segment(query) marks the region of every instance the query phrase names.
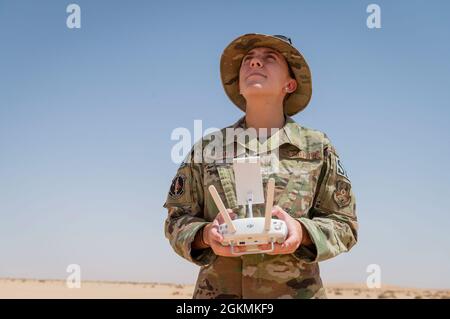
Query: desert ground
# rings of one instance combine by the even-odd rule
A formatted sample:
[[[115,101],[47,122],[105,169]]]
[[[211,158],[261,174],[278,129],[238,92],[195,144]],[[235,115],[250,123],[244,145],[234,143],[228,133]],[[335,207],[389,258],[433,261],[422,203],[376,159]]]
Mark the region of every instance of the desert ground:
[[[65,281],[61,280],[6,279],[0,279],[0,299],[23,298],[31,298],[48,299],[52,298],[63,299],[74,299],[84,298],[89,299],[96,298],[117,299],[121,298],[128,299],[149,299],[153,298],[170,299],[174,299],[191,298],[194,289],[194,285],[186,285],[166,283],[118,282],[94,281],[83,281],[80,288],[68,288]],[[405,288],[392,286],[384,286],[378,289],[368,289],[364,284],[328,284],[326,287],[328,298],[347,299],[371,299],[386,298],[407,299],[411,298],[419,299],[450,298],[450,290]]]

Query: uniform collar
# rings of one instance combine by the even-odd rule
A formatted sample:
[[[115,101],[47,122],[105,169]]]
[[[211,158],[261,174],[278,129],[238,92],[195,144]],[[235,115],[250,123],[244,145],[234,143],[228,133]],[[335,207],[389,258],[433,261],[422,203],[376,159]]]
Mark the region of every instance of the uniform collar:
[[[284,144],[289,144],[293,145],[300,150],[304,149],[300,143],[300,126],[289,116],[285,115],[285,123],[283,127],[275,133],[262,143],[255,139],[251,141],[244,145],[238,137],[242,135],[245,135],[245,131],[247,128],[245,120],[245,116],[241,117],[237,122],[232,125],[232,128],[236,129],[240,128],[244,130],[240,132],[235,136],[235,140],[227,141],[227,145],[235,141],[246,148],[255,152],[258,153],[258,144],[260,149],[271,151],[275,149]]]

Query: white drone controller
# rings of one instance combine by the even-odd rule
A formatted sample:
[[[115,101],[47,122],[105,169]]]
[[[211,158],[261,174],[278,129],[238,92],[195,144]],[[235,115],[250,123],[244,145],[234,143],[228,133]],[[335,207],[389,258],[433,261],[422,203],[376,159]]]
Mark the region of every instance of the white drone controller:
[[[274,190],[275,183],[273,178],[268,180],[267,189],[267,195],[265,211],[265,217],[253,217],[231,220],[226,208],[223,203],[216,189],[213,185],[209,186],[209,190],[213,198],[215,203],[223,217],[226,223],[219,225],[219,231],[224,238],[222,245],[231,247],[231,253],[235,255],[254,254],[272,252],[274,249],[274,243],[283,243],[287,235],[287,227],[284,221],[271,218],[271,211],[273,206]],[[250,216],[252,216],[252,199],[250,195],[247,200]],[[236,252],[234,249],[235,246],[246,246],[246,252]],[[263,250],[257,246],[263,244],[271,244],[271,249]]]

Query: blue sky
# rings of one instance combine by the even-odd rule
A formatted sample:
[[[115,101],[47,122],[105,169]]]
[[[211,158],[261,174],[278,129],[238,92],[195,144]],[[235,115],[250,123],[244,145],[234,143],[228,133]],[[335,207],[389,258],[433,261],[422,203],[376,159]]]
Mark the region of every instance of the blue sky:
[[[0,277],[67,278],[66,265],[74,263],[81,265],[82,279],[179,282],[195,282],[197,268],[175,255],[164,236],[162,225],[167,213],[162,206],[177,165],[171,162],[170,151],[175,142],[169,137],[175,127],[193,128],[195,118],[203,120],[203,127],[223,127],[235,122],[242,114],[225,96],[219,78],[219,61],[223,48],[238,35],[252,32],[288,35],[305,56],[313,73],[313,98],[307,109],[293,118],[302,125],[326,132],[339,152],[351,179],[356,194],[360,231],[359,243],[351,252],[321,264],[323,279],[329,282],[366,282],[368,264],[380,264],[383,283],[406,286],[450,288],[450,224],[449,149],[450,89],[449,3],[445,1],[207,1],[72,1],[81,7],[81,29],[67,29],[66,22],[68,1],[0,1]],[[368,29],[366,8],[371,2],[381,6],[382,29]]]

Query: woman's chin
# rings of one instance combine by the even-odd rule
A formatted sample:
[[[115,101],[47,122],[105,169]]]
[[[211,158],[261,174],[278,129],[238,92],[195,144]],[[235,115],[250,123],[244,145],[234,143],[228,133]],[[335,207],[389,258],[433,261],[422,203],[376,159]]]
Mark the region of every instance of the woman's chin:
[[[243,93],[244,96],[264,95],[266,95],[269,91],[263,85],[259,83],[256,83],[246,87],[245,91]]]

